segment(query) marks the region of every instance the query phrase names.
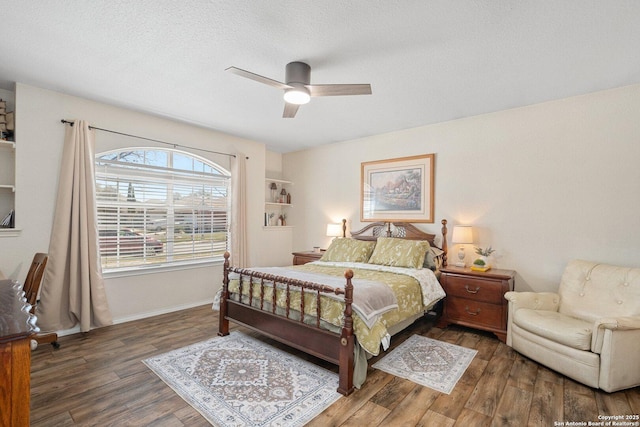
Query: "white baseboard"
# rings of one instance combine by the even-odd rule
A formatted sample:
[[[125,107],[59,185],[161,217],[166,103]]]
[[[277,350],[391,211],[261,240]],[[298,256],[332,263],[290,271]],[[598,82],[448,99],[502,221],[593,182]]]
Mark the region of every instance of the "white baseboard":
[[[167,307],[157,310],[141,313],[137,313],[134,315],[117,318],[113,318],[113,324],[120,324],[128,322],[147,318],[169,313],[197,307],[208,304],[213,305],[213,299],[176,306]],[[58,336],[63,336],[80,333],[80,326],[78,325],[70,329],[59,331],[57,331]]]

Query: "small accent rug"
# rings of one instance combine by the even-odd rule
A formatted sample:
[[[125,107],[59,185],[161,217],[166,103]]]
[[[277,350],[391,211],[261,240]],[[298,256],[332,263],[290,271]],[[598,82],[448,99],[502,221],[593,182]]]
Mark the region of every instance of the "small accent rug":
[[[218,426],[303,426],[342,396],[336,390],[338,386],[338,374],[298,358],[249,336],[234,331],[228,336],[218,337],[147,359],[142,361],[182,398],[197,410],[212,424]]]
[[[373,365],[372,367],[444,393],[449,394],[463,374],[477,353],[476,350],[471,349],[417,335],[413,335]]]

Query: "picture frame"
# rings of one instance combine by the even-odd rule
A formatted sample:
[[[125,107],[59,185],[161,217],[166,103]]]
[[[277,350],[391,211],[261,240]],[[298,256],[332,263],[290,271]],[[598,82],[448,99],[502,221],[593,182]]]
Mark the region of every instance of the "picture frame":
[[[360,204],[361,222],[373,222],[377,221],[390,222],[396,221],[434,223],[434,176],[435,154],[427,154],[414,156],[366,162],[361,163],[361,185]]]

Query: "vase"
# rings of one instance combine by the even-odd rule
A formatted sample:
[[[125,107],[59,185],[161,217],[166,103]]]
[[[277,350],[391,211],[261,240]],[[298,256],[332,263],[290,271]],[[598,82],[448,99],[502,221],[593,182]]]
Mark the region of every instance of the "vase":
[[[474,260],[473,264],[480,267],[490,267],[489,261],[489,257],[487,256],[479,256]]]

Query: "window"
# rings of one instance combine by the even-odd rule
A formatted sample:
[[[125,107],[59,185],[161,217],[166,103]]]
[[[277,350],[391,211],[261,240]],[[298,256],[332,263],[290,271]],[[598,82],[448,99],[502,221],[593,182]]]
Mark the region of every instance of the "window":
[[[177,150],[150,148],[134,148],[98,154],[96,158],[96,193],[100,252],[103,270],[107,271],[133,267],[172,264],[221,259],[227,247],[230,204],[230,174],[225,169],[203,158]]]

